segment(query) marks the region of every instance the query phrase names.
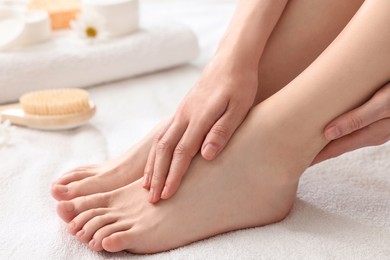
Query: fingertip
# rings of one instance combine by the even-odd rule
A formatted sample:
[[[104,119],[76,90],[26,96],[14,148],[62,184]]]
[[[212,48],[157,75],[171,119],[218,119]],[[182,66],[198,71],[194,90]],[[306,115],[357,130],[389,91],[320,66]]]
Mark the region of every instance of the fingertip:
[[[201,153],[204,159],[209,160],[213,160],[216,156],[219,150],[217,146],[211,143],[209,143],[205,145],[204,148]]]
[[[170,193],[169,195],[169,190],[167,186],[166,185],[163,189],[161,196],[161,199],[165,199],[164,200],[169,198],[170,196],[169,197]]]
[[[339,127],[335,126],[329,127],[331,128],[326,129],[324,134],[326,139],[329,141],[331,141],[341,137],[342,135],[342,133]]]
[[[151,179],[149,174],[145,174],[143,178],[143,188],[148,189],[150,188],[150,179]]]
[[[151,203],[155,203],[155,189],[153,188],[151,188],[148,195],[148,201]]]

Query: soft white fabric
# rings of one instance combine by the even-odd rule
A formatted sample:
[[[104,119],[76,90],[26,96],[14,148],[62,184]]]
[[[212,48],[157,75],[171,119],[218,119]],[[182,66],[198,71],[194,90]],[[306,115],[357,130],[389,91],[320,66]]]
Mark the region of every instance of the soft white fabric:
[[[54,36],[52,41],[39,45],[15,51],[0,52],[0,103],[16,100],[27,91],[56,88],[88,87],[99,84],[168,68],[185,63],[195,58],[198,53],[197,39],[192,31],[186,27],[176,23],[164,23],[157,25],[146,25],[140,31],[125,37],[113,39],[105,43],[98,43],[90,45],[77,39],[72,33],[61,33]]]
[[[90,124],[75,130],[59,132],[45,132],[13,127],[11,131],[11,142],[0,151],[0,259],[62,259],[66,260],[93,259],[275,259],[390,259],[390,143],[379,147],[367,148],[353,152],[311,168],[302,177],[294,209],[284,221],[269,226],[232,232],[201,241],[172,251],[150,256],[136,256],[125,253],[113,254],[92,252],[66,232],[65,226],[55,214],[55,202],[50,196],[50,183],[72,167],[98,162],[122,153],[138,140],[158,121],[173,112],[181,99],[197,79],[201,67],[213,51],[233,10],[233,5],[223,4],[164,4],[160,3],[146,5],[143,10],[144,17],[169,17],[191,26],[199,37],[202,50],[201,56],[194,64],[128,80],[100,86],[90,89],[92,98],[98,107],[97,115]]]

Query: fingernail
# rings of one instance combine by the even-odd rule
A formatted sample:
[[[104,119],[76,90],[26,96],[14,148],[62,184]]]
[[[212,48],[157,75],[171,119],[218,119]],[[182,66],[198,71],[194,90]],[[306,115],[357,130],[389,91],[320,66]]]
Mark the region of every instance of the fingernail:
[[[167,186],[165,186],[162,192],[161,198],[164,199],[166,199],[168,196],[168,190]]]
[[[326,133],[326,136],[328,140],[332,140],[336,139],[341,136],[341,132],[339,128],[335,126],[331,127]]]
[[[153,202],[155,192],[153,188],[151,188],[149,193],[149,197],[148,198],[149,202]]]
[[[149,176],[147,173],[145,176],[144,174],[143,187],[146,187],[149,181]]]
[[[57,185],[56,188],[58,192],[63,193],[67,193],[68,191],[68,187],[63,185]]]
[[[95,242],[93,238],[89,243],[89,247],[93,248],[95,244]]]
[[[205,158],[208,159],[212,159],[216,154],[218,150],[218,149],[215,145],[211,144],[207,144],[204,149],[203,152],[203,156],[207,157]]]

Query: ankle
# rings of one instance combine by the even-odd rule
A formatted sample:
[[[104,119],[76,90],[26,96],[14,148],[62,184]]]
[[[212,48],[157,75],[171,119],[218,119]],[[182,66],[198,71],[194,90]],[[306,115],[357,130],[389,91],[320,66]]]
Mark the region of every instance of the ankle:
[[[272,145],[276,149],[273,153],[277,154],[278,158],[284,158],[283,160],[287,169],[291,172],[299,172],[299,176],[306,168],[308,168],[317,154],[325,147],[328,142],[323,135],[322,130],[323,129],[310,122],[300,122],[299,113],[288,109],[281,109],[276,102],[266,100],[254,108],[248,116],[248,119],[253,121],[254,125],[253,124],[254,129],[264,129],[264,137],[270,140],[274,143],[277,141],[278,145]],[[267,148],[270,149],[271,145]]]

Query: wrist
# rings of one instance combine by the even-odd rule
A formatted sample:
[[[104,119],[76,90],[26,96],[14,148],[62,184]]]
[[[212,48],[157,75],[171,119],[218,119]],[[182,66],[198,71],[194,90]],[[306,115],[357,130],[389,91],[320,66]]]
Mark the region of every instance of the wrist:
[[[260,55],[254,55],[254,52],[250,53],[244,48],[237,46],[225,46],[221,45],[217,50],[212,59],[209,65],[214,66],[215,63],[217,67],[218,66],[224,67],[232,72],[253,71],[257,71],[260,58]]]

